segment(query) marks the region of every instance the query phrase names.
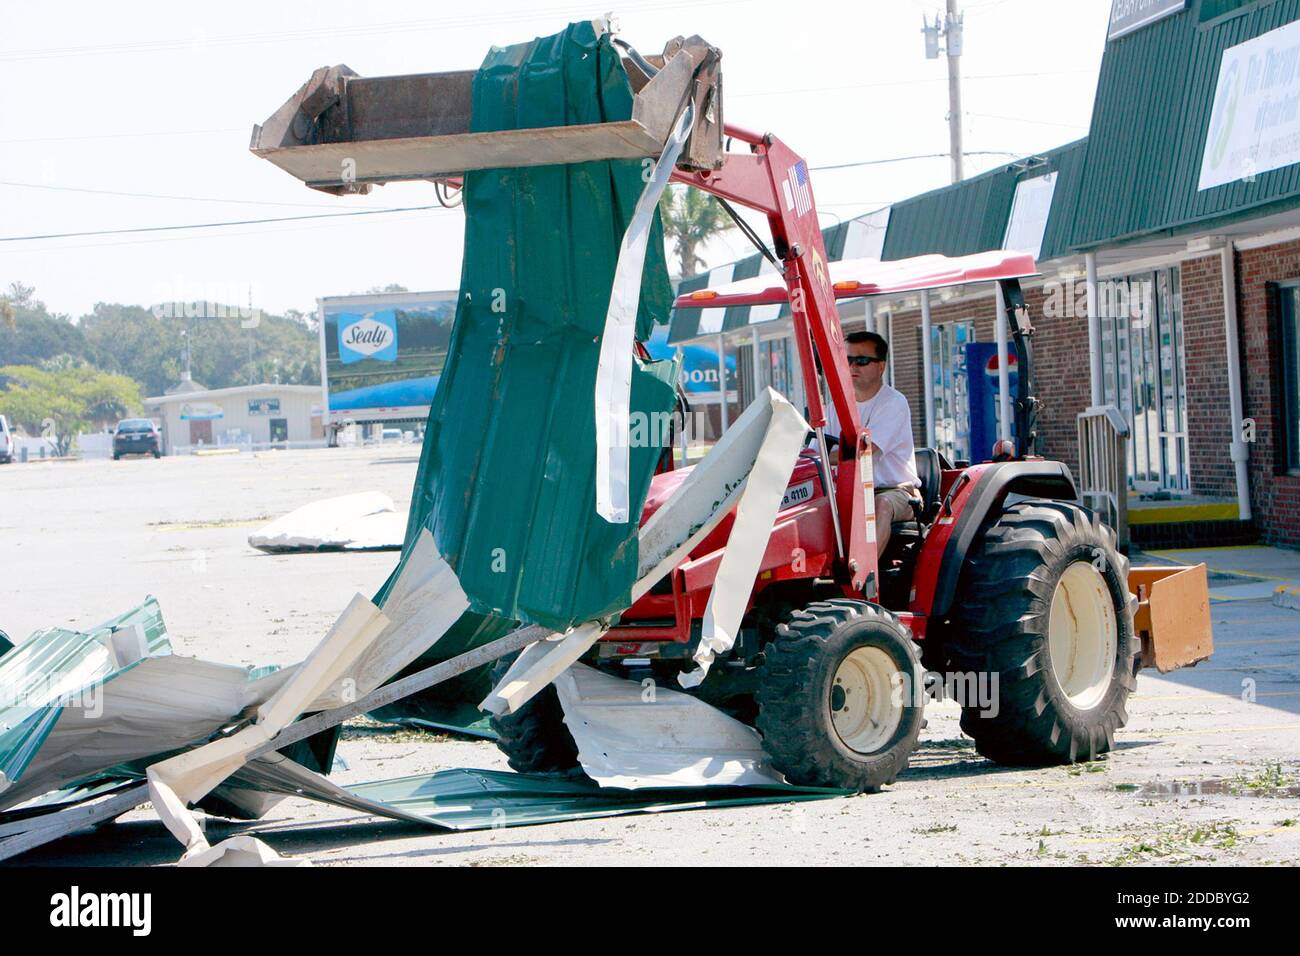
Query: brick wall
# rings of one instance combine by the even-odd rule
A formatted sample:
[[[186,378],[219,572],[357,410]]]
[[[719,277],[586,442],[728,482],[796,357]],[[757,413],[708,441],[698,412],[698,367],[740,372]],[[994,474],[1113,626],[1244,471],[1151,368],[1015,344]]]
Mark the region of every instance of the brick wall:
[[[1237,257],[1238,312],[1241,332],[1241,357],[1245,372],[1243,383],[1245,416],[1255,421],[1255,442],[1249,446],[1251,494],[1256,524],[1267,543],[1300,548],[1300,477],[1277,472],[1284,464],[1276,439],[1280,412],[1274,397],[1278,384],[1280,343],[1269,312],[1266,283],[1300,279],[1300,241],[1240,252]]]
[[[1038,396],[1045,403],[1039,419],[1039,453],[1046,457],[1063,461],[1077,474],[1078,458],[1076,416],[1088,406],[1090,393],[1086,315],[1049,318],[1043,315],[1044,297],[1040,289],[1025,289],[1026,304],[1036,329],[1033,339]],[[914,438],[919,448],[925,439],[920,310],[894,312],[892,349],[895,357],[895,385],[908,399],[913,411]],[[960,321],[974,321],[977,342],[995,342],[996,303],[991,293],[979,299],[945,304],[934,302],[931,310],[932,324]]]
[[[1191,490],[1196,495],[1231,497],[1236,496],[1235,471],[1228,452],[1231,438],[1231,415],[1228,395],[1225,324],[1223,307],[1221,255],[1217,254],[1182,262],[1181,287],[1184,340],[1188,443]]]
[[[1237,280],[1245,415],[1255,422],[1255,441],[1250,447],[1250,482],[1255,524],[1266,543],[1300,548],[1300,475],[1279,474],[1281,451],[1277,444],[1278,335],[1269,312],[1266,283],[1300,279],[1300,240],[1237,254]],[[1214,254],[1186,260],[1180,265],[1186,371],[1188,444],[1193,494],[1231,498],[1236,496],[1235,472],[1229,455],[1232,427],[1229,399],[1220,255]],[[1063,461],[1076,473],[1078,464],[1076,417],[1090,402],[1086,316],[1050,317],[1043,315],[1043,293],[1029,288],[1025,299],[1036,327],[1034,342],[1038,392],[1045,405],[1040,417],[1040,454]],[[895,385],[906,395],[913,410],[914,438],[919,448],[925,441],[920,315],[919,309],[894,312],[891,348],[895,357]],[[978,342],[994,342],[995,304],[991,294],[978,300],[932,305],[932,322],[974,321]]]

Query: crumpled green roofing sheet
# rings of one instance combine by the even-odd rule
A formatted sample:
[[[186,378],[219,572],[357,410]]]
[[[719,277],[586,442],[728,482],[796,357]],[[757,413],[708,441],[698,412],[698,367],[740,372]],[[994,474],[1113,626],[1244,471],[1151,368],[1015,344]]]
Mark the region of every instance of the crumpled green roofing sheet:
[[[848,795],[848,791],[782,785],[623,789],[602,787],[585,777],[472,769],[453,769],[342,787],[287,760],[271,761],[253,761],[235,774],[230,784],[264,792],[306,797],[368,813],[453,830],[469,830],[539,824],[640,813],[826,799]]]
[[[661,448],[649,443],[633,449],[630,474],[631,521],[613,525],[596,515],[594,394],[599,352],[621,238],[644,186],[639,161],[623,160],[551,166],[471,171],[464,182],[466,225],[461,291],[447,362],[430,412],[405,541],[409,549],[420,527],[429,527],[477,612],[564,630],[575,624],[626,609],[637,568],[637,522]],[[595,123],[631,117],[631,86],[610,40],[584,21],[550,37],[491,50],[474,79],[471,130],[482,131]],[[640,340],[667,318],[670,298],[660,225],[656,222],[643,274],[637,333]],[[631,384],[632,414],[667,416],[673,406],[676,363],[637,361]]]
[[[456,769],[347,787],[351,794],[421,815],[434,824],[454,830],[470,830],[506,826],[519,826],[631,814],[825,799],[849,795],[847,791],[780,785],[757,787],[726,787],[622,790],[603,787],[583,778],[470,769]]]
[[[593,399],[600,347],[620,241],[645,184],[637,161],[602,161],[583,164],[470,172],[464,190],[467,220],[461,293],[446,366],[431,409],[413,493],[403,558],[374,600],[381,607],[421,529],[428,527],[473,604],[452,630],[400,677],[502,636],[524,619],[562,631],[577,622],[621,611],[628,605],[638,562],[636,519],[615,526],[595,513],[595,431]],[[490,51],[474,80],[471,126],[476,131],[614,121],[630,117],[633,95],[617,51],[585,21],[552,36]],[[484,669],[372,712],[376,719],[479,733],[491,732],[458,708],[464,702],[478,703],[491,688]],[[636,337],[648,339],[654,324],[666,321],[671,300],[660,224],[656,216],[643,273]],[[675,362],[642,363],[638,358],[632,375],[631,410],[649,422],[671,410],[678,368]],[[633,516],[639,517],[661,448],[633,448],[630,491]]]
[[[84,632],[55,627],[42,629],[0,657],[0,807],[7,802],[5,793],[24,773],[62,715],[65,706],[96,707],[104,681],[132,664],[137,656],[160,656],[172,653],[157,601],[150,596],[142,605]]]

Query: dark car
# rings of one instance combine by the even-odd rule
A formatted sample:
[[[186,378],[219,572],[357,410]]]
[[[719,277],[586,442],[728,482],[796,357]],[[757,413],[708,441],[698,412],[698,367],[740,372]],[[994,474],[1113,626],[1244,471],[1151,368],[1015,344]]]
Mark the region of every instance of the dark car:
[[[117,460],[128,454],[151,454],[157,459],[161,454],[161,436],[154,422],[148,419],[125,419],[117,425],[113,439],[113,459]]]

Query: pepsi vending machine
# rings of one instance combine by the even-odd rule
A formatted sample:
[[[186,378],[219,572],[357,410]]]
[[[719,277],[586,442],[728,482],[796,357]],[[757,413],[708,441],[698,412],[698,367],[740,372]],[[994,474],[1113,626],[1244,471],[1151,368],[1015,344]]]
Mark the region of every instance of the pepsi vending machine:
[[[1000,414],[998,357],[996,343],[970,343],[965,346],[968,372],[968,389],[970,405],[970,433],[972,462],[988,461],[991,457],[993,447],[1000,435],[999,422]],[[1009,346],[1008,365],[1008,383],[1013,402],[1017,387],[1017,358],[1014,346]],[[1014,415],[1010,424],[1011,438],[1016,440]]]

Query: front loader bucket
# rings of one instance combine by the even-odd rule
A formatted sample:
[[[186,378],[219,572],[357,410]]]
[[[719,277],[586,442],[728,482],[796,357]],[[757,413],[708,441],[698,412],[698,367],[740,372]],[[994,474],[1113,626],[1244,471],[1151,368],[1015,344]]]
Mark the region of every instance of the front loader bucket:
[[[562,164],[659,156],[687,97],[695,102],[697,122],[677,165],[696,170],[721,168],[723,155],[720,53],[698,37],[671,40],[662,55],[623,59],[634,96],[631,119],[615,122],[481,132],[470,131],[473,70],[365,78],[345,66],[322,67],[265,122],[253,128],[250,150],[314,188],[331,193],[364,193],[384,182],[454,178],[469,170]]]
[[[1142,642],[1138,667],[1156,667],[1159,672],[1164,673],[1208,659],[1214,650],[1209,605],[1207,569],[1205,563],[1189,567],[1135,567],[1130,570],[1128,584],[1130,592],[1137,595],[1138,603],[1134,625]]]

